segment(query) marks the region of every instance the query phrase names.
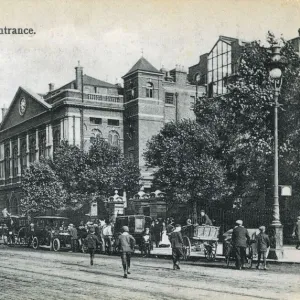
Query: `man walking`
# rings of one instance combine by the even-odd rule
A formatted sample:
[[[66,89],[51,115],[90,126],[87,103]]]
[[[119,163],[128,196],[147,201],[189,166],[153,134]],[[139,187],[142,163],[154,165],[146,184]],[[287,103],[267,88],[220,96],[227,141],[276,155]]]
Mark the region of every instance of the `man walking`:
[[[69,230],[71,237],[71,244],[72,252],[76,252],[77,250],[77,241],[78,237],[77,234],[77,230],[72,223],[71,225],[70,223],[69,228],[70,228]]]
[[[123,226],[122,231],[123,229],[123,233],[119,236],[119,248],[121,253],[122,267],[123,265],[124,274],[124,278],[127,278],[130,273],[129,271],[130,267],[131,259],[131,253],[134,252],[135,242],[135,240],[132,235],[129,234],[129,230],[128,226]]]
[[[297,219],[297,221],[294,227],[293,234],[293,236],[297,236],[297,240],[296,249],[299,249],[300,245],[300,216],[298,216]]]
[[[266,263],[268,249],[270,246],[270,241],[268,236],[265,232],[265,226],[260,226],[259,228],[260,232],[257,237],[257,241],[258,259],[256,268],[259,269],[261,258],[263,258],[264,270],[267,270]]]
[[[86,246],[87,244],[88,252],[90,255],[90,265],[93,265],[93,261],[95,252],[97,248],[97,244],[100,244],[100,242],[99,238],[95,235],[95,231],[94,227],[90,227],[89,232],[85,240]]]
[[[244,267],[244,266],[246,259],[246,251],[247,243],[249,243],[250,239],[249,233],[248,233],[247,229],[243,227],[243,221],[241,220],[237,220],[236,222],[237,226],[233,229],[232,236],[232,243],[234,247],[236,255],[236,265],[237,269],[245,268]]]
[[[176,224],[175,228],[170,235],[170,239],[172,250],[173,268],[174,270],[178,270],[180,269],[179,265],[180,259],[183,255],[183,240],[181,232],[181,225],[177,224]]]

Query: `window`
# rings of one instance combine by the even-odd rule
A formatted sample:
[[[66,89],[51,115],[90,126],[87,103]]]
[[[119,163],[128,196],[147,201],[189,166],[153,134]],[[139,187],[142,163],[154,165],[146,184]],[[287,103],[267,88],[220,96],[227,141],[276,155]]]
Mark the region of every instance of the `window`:
[[[13,149],[12,161],[13,177],[17,177],[18,173],[18,149],[16,145]]]
[[[39,157],[42,158],[40,157],[45,157],[46,153],[46,138],[44,133],[40,135],[39,140]]]
[[[101,131],[97,129],[93,129],[92,131],[92,135],[94,136],[90,137],[90,143],[92,143],[97,139],[101,139],[103,138],[102,133]]]
[[[119,126],[119,120],[113,119],[108,119],[108,125],[113,126]]]
[[[115,131],[110,131],[108,137],[108,143],[113,146],[119,146],[119,134]]]
[[[53,139],[53,149],[54,151],[59,147],[60,143],[60,132],[61,131],[57,130],[54,132]]]
[[[29,162],[32,163],[35,161],[36,147],[36,141],[33,137],[30,141],[29,150]]]
[[[5,151],[5,177],[7,180],[10,176],[10,150],[8,146]]]
[[[24,143],[26,142],[22,143],[21,150],[21,157],[20,155],[21,161],[21,173],[23,174],[25,170],[27,167],[27,160],[26,147],[26,143]]]
[[[173,106],[174,102],[174,94],[172,93],[165,93],[165,103],[168,104],[172,104]]]
[[[195,101],[196,97],[194,96],[190,96],[190,99],[191,109],[194,109],[195,105]]]
[[[146,86],[146,97],[149,98],[153,98],[153,84],[150,82],[148,82]]]
[[[90,123],[93,124],[97,124],[98,125],[102,124],[102,118],[95,118],[91,117],[90,119]]]

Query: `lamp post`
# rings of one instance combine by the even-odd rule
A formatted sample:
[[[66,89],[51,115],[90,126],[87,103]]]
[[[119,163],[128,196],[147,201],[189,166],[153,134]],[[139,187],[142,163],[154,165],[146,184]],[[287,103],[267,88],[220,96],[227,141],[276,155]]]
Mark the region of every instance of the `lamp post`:
[[[274,189],[273,212],[273,219],[271,225],[271,235],[272,241],[270,251],[270,255],[272,258],[279,259],[283,257],[283,227],[280,221],[279,204],[279,195],[278,172],[278,107],[279,105],[278,100],[281,87],[282,83],[282,70],[284,65],[281,59],[280,51],[281,47],[278,45],[273,45],[271,49],[272,49],[272,58],[270,64],[270,69],[269,74],[274,83],[274,134]]]

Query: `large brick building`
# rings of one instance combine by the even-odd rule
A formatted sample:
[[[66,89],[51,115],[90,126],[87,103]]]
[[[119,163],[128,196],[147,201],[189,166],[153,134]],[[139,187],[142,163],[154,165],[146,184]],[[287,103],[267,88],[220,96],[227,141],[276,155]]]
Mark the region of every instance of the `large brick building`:
[[[83,74],[83,69],[79,64],[75,69],[75,78],[76,79],[55,90],[53,83],[49,84],[49,91],[45,94],[37,94],[26,88],[19,87],[8,109],[4,114],[0,129],[0,210],[6,207],[13,213],[18,213],[18,203],[21,196],[20,191],[20,185],[22,174],[29,164],[43,157],[52,157],[53,152],[62,140],[67,140],[71,143],[87,150],[92,139],[99,136],[106,140],[111,144],[120,147],[126,156],[138,163],[142,171],[143,182],[146,189],[151,187],[151,170],[147,170],[143,157],[143,152],[149,139],[160,130],[167,121],[174,121],[184,118],[194,118],[193,109],[196,93],[196,86],[188,83],[187,74],[182,68],[178,67],[168,72],[164,69],[158,70],[142,57],[138,61],[124,77],[124,89],[119,85],[111,84]]]

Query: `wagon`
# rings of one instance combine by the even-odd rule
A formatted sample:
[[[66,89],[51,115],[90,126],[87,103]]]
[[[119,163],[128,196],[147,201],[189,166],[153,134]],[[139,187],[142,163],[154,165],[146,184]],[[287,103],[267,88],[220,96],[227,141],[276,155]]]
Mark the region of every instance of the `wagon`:
[[[215,259],[217,250],[218,243],[219,227],[204,225],[191,225],[183,227],[182,232],[184,247],[184,259],[188,259],[190,256],[192,250],[197,251],[203,251],[207,260],[211,260]]]
[[[247,246],[246,251],[246,262],[245,267],[251,268],[253,263],[253,259],[256,255],[257,257],[257,252],[256,235],[259,230],[257,229],[247,229],[250,237],[250,242]],[[232,234],[233,229],[229,230],[223,234],[224,241],[223,246],[223,250],[225,258],[226,264],[229,268],[231,261],[233,265],[235,261],[235,253],[234,248],[231,242]]]
[[[37,250],[41,247],[50,249],[51,250],[58,251],[63,248],[66,249],[71,249],[71,237],[67,229],[66,223],[68,218],[56,216],[40,216],[34,218],[35,222],[35,227],[33,239],[32,244],[33,249]]]
[[[147,254],[150,254],[151,248],[150,241],[144,241],[143,238],[143,234],[145,230],[145,228],[149,228],[150,230],[151,226],[152,218],[148,216],[140,215],[131,215],[127,216],[118,216],[116,219],[114,234],[116,248],[115,246],[115,251],[117,251],[117,245],[118,237],[122,231],[122,227],[127,225],[129,229],[129,233],[135,238],[136,242],[136,246],[138,246],[140,251],[142,252],[145,250]],[[144,249],[145,247],[146,245],[146,249]]]

